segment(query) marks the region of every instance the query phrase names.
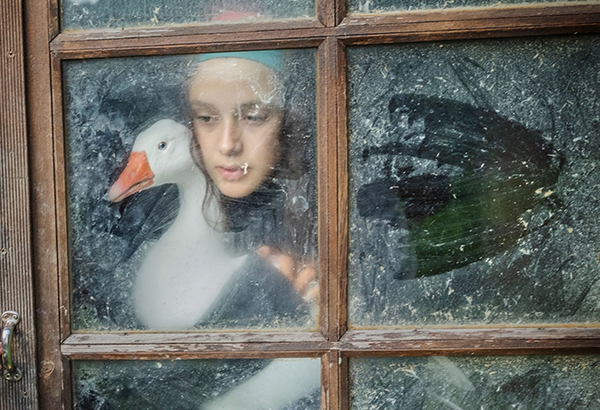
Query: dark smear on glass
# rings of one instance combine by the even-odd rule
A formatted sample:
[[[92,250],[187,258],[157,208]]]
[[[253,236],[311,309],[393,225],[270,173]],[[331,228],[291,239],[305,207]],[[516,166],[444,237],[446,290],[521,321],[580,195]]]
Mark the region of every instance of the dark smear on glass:
[[[421,173],[413,167],[403,167],[393,175],[391,169],[382,170],[386,178],[361,186],[357,194],[357,208],[361,216],[386,220],[396,227],[405,217],[408,221],[409,239],[416,253],[417,277],[440,274],[500,253],[508,248],[528,232],[523,217],[539,204],[559,201],[550,189],[557,181],[564,159],[562,154],[542,138],[541,133],[533,131],[490,110],[447,99],[405,94],[400,94],[391,98],[389,105],[391,143],[364,149],[362,157],[364,161],[374,155],[396,156],[400,155],[435,161],[438,169]],[[440,168],[445,165],[451,167],[458,174],[448,175]]]

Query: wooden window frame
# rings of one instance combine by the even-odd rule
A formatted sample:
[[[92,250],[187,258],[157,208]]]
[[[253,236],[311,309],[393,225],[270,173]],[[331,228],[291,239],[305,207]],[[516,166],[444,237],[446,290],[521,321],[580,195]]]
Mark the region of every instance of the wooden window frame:
[[[38,389],[41,409],[70,408],[70,360],[208,358],[317,357],[322,359],[322,409],[349,409],[348,375],[350,358],[376,356],[587,354],[600,352],[600,328],[598,324],[582,325],[424,328],[370,330],[347,330],[348,159],[345,52],[346,46],[600,32],[600,2],[535,4],[465,9],[399,12],[376,15],[346,15],[344,0],[317,0],[315,19],[269,22],[259,24],[177,26],[137,29],[60,32],[58,0],[47,0],[47,4],[25,0],[25,12],[27,121],[31,184],[33,266],[37,320]],[[155,333],[107,333],[71,334],[69,328],[69,292],[63,133],[61,61],[94,58],[165,55],[248,49],[300,48],[317,47],[318,61],[317,70],[318,140],[320,316],[318,332]]]

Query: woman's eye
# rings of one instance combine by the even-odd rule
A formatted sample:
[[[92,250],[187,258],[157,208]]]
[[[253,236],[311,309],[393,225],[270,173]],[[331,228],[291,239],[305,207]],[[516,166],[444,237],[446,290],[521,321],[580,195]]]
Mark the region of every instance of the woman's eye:
[[[158,144],[158,148],[159,150],[163,150],[166,149],[167,145],[167,142],[163,141]]]
[[[197,118],[200,122],[209,123],[215,120],[213,116],[198,116]]]
[[[246,120],[252,123],[264,122],[265,121],[268,119],[268,115],[262,114],[250,114],[246,116]]]

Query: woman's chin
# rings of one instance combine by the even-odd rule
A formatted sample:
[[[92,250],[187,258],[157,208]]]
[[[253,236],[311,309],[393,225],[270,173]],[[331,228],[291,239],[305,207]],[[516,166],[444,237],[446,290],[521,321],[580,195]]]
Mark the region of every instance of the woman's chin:
[[[235,181],[222,181],[216,185],[221,193],[225,196],[231,198],[242,198],[247,196],[251,194],[257,188],[259,184],[255,184],[250,181],[242,179]]]

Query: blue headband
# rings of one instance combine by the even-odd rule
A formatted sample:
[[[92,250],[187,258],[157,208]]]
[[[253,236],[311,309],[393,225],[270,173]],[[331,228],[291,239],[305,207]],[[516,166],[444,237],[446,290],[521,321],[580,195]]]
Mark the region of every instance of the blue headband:
[[[283,72],[284,52],[281,50],[260,50],[258,51],[226,52],[201,54],[197,56],[197,62],[200,63],[209,60],[219,58],[238,58],[250,60],[263,64],[273,69],[278,72]]]

